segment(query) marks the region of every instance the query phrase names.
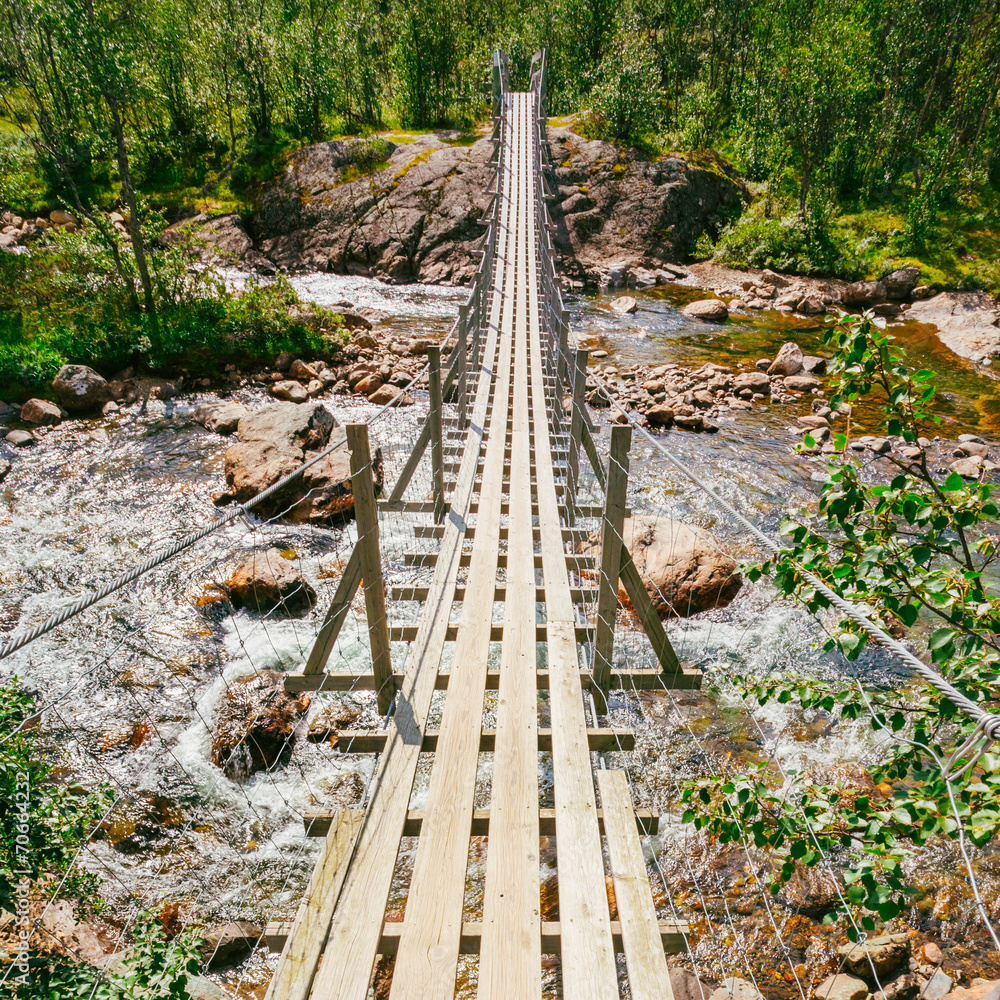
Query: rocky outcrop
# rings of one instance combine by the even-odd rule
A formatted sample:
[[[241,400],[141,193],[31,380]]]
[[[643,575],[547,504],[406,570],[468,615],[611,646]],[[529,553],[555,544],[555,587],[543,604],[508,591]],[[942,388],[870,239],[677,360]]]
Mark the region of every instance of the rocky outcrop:
[[[723,552],[720,545],[709,532],[664,517],[643,516],[625,519],[623,538],[660,618],[688,617],[712,608],[725,607],[736,597],[743,583],[735,561]],[[600,550],[600,536],[596,533],[580,547],[582,552],[597,554]],[[619,583],[619,600],[626,608],[631,606],[624,588]]]
[[[53,381],[52,387],[64,408],[71,412],[86,412],[99,409],[105,403],[112,399],[112,390],[108,383],[99,373],[84,365],[69,364],[60,368]]]
[[[280,616],[294,616],[307,611],[316,604],[317,596],[314,589],[294,563],[283,556],[282,550],[274,547],[261,552],[255,552],[238,566],[226,583],[226,591],[233,606],[238,609],[243,607],[264,613],[276,613]]]
[[[227,450],[224,463],[228,492],[217,499],[216,503],[234,500],[244,503],[298,468],[344,435],[330,412],[318,402],[306,403],[276,403],[241,419],[238,428],[238,442]],[[255,512],[265,517],[280,517],[296,523],[329,523],[351,516],[353,510],[348,449],[343,445],[255,507]],[[373,458],[376,488],[381,489],[383,469],[380,451]]]
[[[243,780],[252,773],[272,767],[291,749],[294,729],[302,713],[307,709],[309,699],[303,695],[293,697],[285,693],[282,674],[275,671],[264,671],[232,684],[226,694],[215,722],[211,747],[211,760],[232,780]]]
[[[211,218],[204,213],[172,224],[159,237],[164,245],[181,247],[190,251],[207,263],[224,266],[241,266],[261,274],[275,274],[276,269],[273,263],[257,251],[239,216],[231,215]]]
[[[336,140],[306,147],[293,153],[284,172],[260,195],[254,216],[255,245],[275,264],[289,270],[320,270],[374,276],[393,282],[460,282],[469,279],[478,263],[483,230],[478,221],[488,204],[487,186],[492,174],[492,145],[486,137],[467,146],[450,144],[446,133],[419,136],[407,144],[386,143],[387,161],[359,177],[359,164],[371,146],[364,140]],[[657,269],[663,262],[684,260],[703,231],[715,234],[723,222],[723,213],[741,201],[741,182],[720,159],[698,166],[678,155],[651,162],[634,150],[622,151],[612,144],[583,138],[568,127],[550,127],[549,134],[555,168],[549,184],[558,198],[550,206],[554,223],[553,240],[561,259],[560,270],[574,280],[595,286],[605,281],[610,270],[639,266]]]
[[[960,356],[976,361],[983,361],[1000,355],[1000,311],[995,300],[983,293],[944,293],[912,303],[906,315],[906,319],[920,323],[933,324],[937,329],[939,339],[950,349]]]

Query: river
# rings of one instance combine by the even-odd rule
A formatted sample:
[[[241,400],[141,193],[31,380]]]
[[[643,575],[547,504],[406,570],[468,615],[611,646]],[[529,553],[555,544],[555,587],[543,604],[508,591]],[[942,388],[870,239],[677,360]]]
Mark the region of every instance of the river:
[[[72,620],[0,665],[0,677],[18,674],[52,707],[42,731],[67,757],[67,781],[109,783],[122,799],[103,838],[95,842],[85,862],[103,877],[111,927],[122,925],[138,906],[174,902],[213,925],[228,919],[266,920],[292,914],[315,858],[316,842],[303,840],[302,811],[331,803],[350,804],[363,794],[373,759],[340,754],[299,737],[281,766],[241,782],[228,780],[210,760],[213,720],[230,685],[258,671],[298,669],[337,583],[333,565],[350,551],[353,530],[236,521],[114,598]],[[36,623],[88,590],[217,516],[211,495],[222,490],[225,439],[209,433],[191,418],[200,395],[130,407],[111,419],[66,421],[17,457],[0,490],[0,628],[16,631]],[[773,704],[748,716],[725,680],[717,692],[623,698],[611,705],[615,719],[638,728],[638,753],[627,758],[640,798],[665,810],[661,833],[647,845],[651,864],[655,851],[671,890],[658,901],[663,918],[676,908],[692,922],[695,964],[707,979],[746,974],[747,962],[774,995],[798,996],[795,978],[772,943],[777,925],[805,976],[823,976],[846,925],[822,928],[785,900],[765,902],[746,854],[714,851],[677,822],[676,783],[722,758],[737,767],[760,760],[817,772],[875,758],[878,739],[865,722],[843,723]],[[640,312],[623,318],[607,310],[608,297],[581,297],[568,303],[581,344],[610,352],[605,363],[753,364],[793,336],[808,353],[822,353],[822,324],[771,312],[711,327],[685,318],[678,308],[692,292],[675,286],[638,293]],[[884,657],[872,652],[854,667],[819,649],[824,626],[761,584],[748,584],[730,607],[668,626],[681,658],[728,674],[804,668],[847,680],[859,668],[867,678],[903,684]],[[767,405],[721,417],[716,436],[669,431],[664,439],[683,461],[757,525],[774,534],[787,506],[815,502],[817,466],[790,453],[792,410]],[[300,619],[273,620],[242,611],[231,615],[208,598],[240,557],[266,545],[289,551],[319,593],[318,607]],[[365,279],[316,274],[293,280],[303,297],[328,306],[343,301],[384,310],[400,339],[448,328],[464,295],[461,290],[426,286],[391,287]],[[919,930],[964,943],[970,975],[990,975],[987,956],[956,853],[947,844],[926,850],[912,862],[919,892],[909,918]],[[739,527],[636,435],[630,477],[632,506],[710,528],[736,558],[754,558],[755,549]],[[895,328],[917,365],[941,371],[942,433],[1000,432],[999,384],[944,349],[925,329]],[[388,483],[400,466],[427,403],[419,393],[416,407],[392,412],[372,433],[386,454]],[[363,623],[350,616],[331,669],[364,670]],[[260,996],[273,960],[259,956],[246,970],[216,977],[246,996]],[[398,582],[406,579],[401,553],[413,543],[400,520],[385,519],[383,544]],[[999,894],[994,851],[976,854],[984,892],[992,902]],[[368,417],[375,408],[337,396],[327,401],[340,417]],[[347,698],[362,714],[359,724],[376,721],[370,695]],[[469,910],[475,912],[482,858],[470,864]],[[393,896],[403,905],[408,859],[401,861]],[[242,389],[233,395],[252,405],[266,401],[262,390]],[[724,923],[729,909],[739,931],[733,936],[710,928]],[[643,655],[638,644],[624,644],[637,664]]]

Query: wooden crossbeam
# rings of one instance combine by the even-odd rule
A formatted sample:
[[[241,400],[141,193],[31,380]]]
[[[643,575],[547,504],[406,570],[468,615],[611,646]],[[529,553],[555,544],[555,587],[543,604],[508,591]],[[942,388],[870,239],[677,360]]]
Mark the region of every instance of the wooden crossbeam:
[[[385,730],[350,730],[344,729],[339,731],[337,738],[337,747],[347,753],[380,753],[386,745],[388,737]],[[589,728],[585,733],[589,750],[609,752],[633,750],[636,745],[633,730],[609,728]],[[421,752],[433,753],[437,750],[440,733],[435,729],[424,729],[420,745]],[[496,752],[497,730],[483,729],[480,734],[479,752]],[[547,751],[552,749],[553,729],[537,727],[536,750]]]
[[[325,837],[333,822],[342,810],[306,810],[303,814],[303,826],[307,836]],[[659,832],[659,810],[641,808],[633,810],[636,829],[640,834],[654,836]],[[489,835],[490,809],[475,809],[472,813],[470,837],[485,837]],[[408,812],[402,835],[409,837],[421,836],[426,811],[413,809]],[[543,837],[556,835],[556,811],[550,808],[539,808],[539,832]],[[600,831],[604,835],[604,809],[597,809],[597,819]]]

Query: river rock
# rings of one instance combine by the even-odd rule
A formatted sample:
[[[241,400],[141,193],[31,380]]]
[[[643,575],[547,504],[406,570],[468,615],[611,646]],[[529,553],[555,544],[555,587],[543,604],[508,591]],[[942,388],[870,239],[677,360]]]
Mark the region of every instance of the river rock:
[[[36,438],[30,431],[17,429],[10,431],[6,434],[5,438],[6,442],[14,447],[20,448],[29,446],[35,442]]]
[[[761,995],[751,983],[738,977],[726,978],[719,987],[711,995],[709,1000],[762,1000]]]
[[[825,313],[826,307],[821,296],[817,294],[812,294],[802,298],[795,303],[795,310],[804,315],[819,315]]]
[[[375,372],[364,377],[354,385],[354,391],[364,395],[370,395],[383,386],[383,379],[379,373]]]
[[[872,965],[879,977],[901,966],[910,957],[910,940],[908,934],[900,933],[871,938],[862,943],[848,942],[839,948],[838,955],[843,967],[851,972],[862,976],[871,977]]]
[[[379,387],[372,393],[368,395],[369,402],[380,406],[384,406],[390,403],[398,407],[414,405],[414,398],[408,393],[400,391],[399,387],[387,384]]]
[[[68,225],[75,226],[79,226],[79,221],[76,217],[69,213],[61,210],[56,209],[49,212],[49,220],[52,224],[64,226]]]
[[[988,980],[980,978],[974,978],[968,988],[956,987],[946,994],[944,1000],[1000,1000],[1000,980]]]
[[[291,378],[306,381],[310,380],[315,378],[318,372],[318,366],[310,364],[300,359],[294,359],[290,365],[288,371]]]
[[[635,299],[630,296],[620,296],[611,301],[610,307],[613,311],[621,315],[633,314],[638,311],[638,305]]]
[[[306,402],[309,398],[306,389],[298,382],[288,380],[274,383],[271,388],[271,394],[277,399],[297,404]]]
[[[709,1000],[713,992],[713,987],[702,981],[691,971],[675,966],[669,966],[668,970],[671,989],[674,1000]]]
[[[225,473],[230,493],[224,498],[245,502],[287,475],[328,446],[346,437],[332,416],[319,402],[304,404],[276,403],[240,419],[237,442],[225,454]],[[353,509],[348,449],[341,446],[259,505],[254,511],[265,517],[281,516],[293,522],[329,523],[351,516]],[[383,464],[380,449],[372,455],[376,492],[382,488]]]
[[[55,376],[52,386],[64,408],[71,412],[84,412],[98,409],[112,398],[111,390],[106,380],[98,373],[86,365],[64,365]]]
[[[250,412],[243,404],[236,401],[224,400],[211,400],[198,404],[193,415],[195,421],[201,424],[211,431],[224,436],[232,435],[237,429],[240,420]]]
[[[718,299],[705,299],[692,302],[685,306],[682,311],[687,316],[709,322],[722,322],[728,318],[728,310],[724,302]]]
[[[665,404],[656,404],[648,409],[645,414],[647,420],[651,427],[668,428],[674,423],[674,412],[672,408]]]
[[[935,325],[939,339],[951,350],[963,357],[977,361],[1000,355],[1000,312],[994,299],[982,292],[951,293],[945,292],[912,304],[907,314],[908,321]]]
[[[209,979],[201,976],[192,976],[188,975],[185,988],[188,1000],[232,1000],[231,996]]]
[[[231,780],[243,780],[254,772],[268,769],[278,762],[292,747],[296,723],[308,707],[309,699],[304,695],[293,697],[285,692],[282,673],[266,670],[231,684],[223,699],[215,721],[211,746],[211,759]]]
[[[808,392],[820,387],[822,383],[820,379],[813,375],[805,374],[799,374],[786,377],[783,384],[785,389],[791,391],[804,392]]]
[[[842,291],[842,300],[845,305],[865,308],[884,300],[886,296],[886,287],[881,281],[861,281],[848,284]]]
[[[207,931],[204,936],[205,940],[201,954],[204,968],[210,969],[228,966],[243,960],[262,942],[263,930],[257,925],[243,920],[233,921]]]
[[[794,375],[803,368],[803,355],[801,349],[793,342],[786,342],[780,349],[774,360],[766,371],[768,375],[777,374],[787,376]]]
[[[644,516],[625,519],[623,538],[660,618],[688,617],[712,608],[725,607],[736,597],[743,583],[735,561],[720,550],[721,546],[707,530],[689,526],[665,517]],[[600,535],[595,532],[580,550],[595,555],[600,552]],[[623,586],[619,582],[619,600],[626,608],[631,606]]]
[[[978,479],[980,475],[983,463],[983,459],[979,456],[972,456],[955,460],[950,466],[951,470],[966,478]]]
[[[841,973],[829,977],[824,980],[816,987],[814,995],[821,1000],[865,1000],[868,995],[868,988],[864,980],[852,975]]]
[[[814,356],[802,356],[801,371],[809,374],[822,375],[826,373],[826,359]]]
[[[924,987],[921,993],[922,1000],[942,1000],[951,990],[954,983],[952,979],[938,968],[933,974]]]
[[[874,991],[871,1000],[916,1000],[920,995],[925,982],[922,978],[909,972],[896,978],[882,983],[883,989]]]
[[[903,299],[909,296],[916,286],[919,279],[920,271],[917,266],[907,266],[894,271],[883,279],[886,293],[890,299]]]
[[[317,594],[293,561],[284,558],[280,549],[272,548],[255,552],[241,563],[227,581],[226,587],[230,600],[235,608],[245,607],[264,613],[277,613],[276,617],[293,616],[309,610],[317,601]]]
[[[62,413],[58,405],[46,400],[33,398],[28,400],[23,404],[21,412],[21,420],[29,424],[50,426],[58,424],[62,418]]]
[[[738,393],[742,390],[748,390],[753,393],[757,393],[770,394],[770,381],[766,373],[755,371],[738,374],[733,380],[732,388],[734,393]]]
[[[10,462],[4,459],[0,459],[0,483],[2,483],[9,473],[11,469],[11,465]]]

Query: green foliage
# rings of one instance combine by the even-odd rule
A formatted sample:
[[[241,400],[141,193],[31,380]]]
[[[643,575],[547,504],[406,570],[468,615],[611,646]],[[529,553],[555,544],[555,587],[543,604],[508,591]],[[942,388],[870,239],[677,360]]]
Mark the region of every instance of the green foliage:
[[[820,852],[846,851],[849,858],[845,876],[848,902],[869,911],[860,925],[867,930],[901,912],[908,894],[899,865],[908,852],[936,837],[957,838],[961,821],[969,841],[982,847],[1000,833],[1000,758],[966,746],[946,779],[947,758],[972,734],[975,725],[932,688],[923,684],[894,689],[841,685],[806,677],[786,676],[778,680],[734,679],[744,696],[763,704],[772,699],[832,713],[842,719],[870,718],[873,730],[891,735],[884,758],[870,772],[877,792],[814,785],[807,775],[793,775],[787,788],[778,789],[767,774],[707,778],[688,787],[689,820],[722,838],[736,837],[738,819],[759,846],[777,852],[781,861],[771,890],[777,891],[799,865],[819,864]],[[773,560],[747,570],[751,579],[772,574],[780,591],[797,597],[813,612],[831,608],[830,602],[803,574],[808,571],[841,597],[866,607],[903,631],[934,666],[972,701],[995,706],[1000,659],[1000,596],[996,588],[998,510],[990,484],[965,480],[954,472],[940,481],[923,458],[913,462],[891,457],[898,470],[889,483],[872,483],[862,476],[861,460],[848,456],[845,437],[838,435],[816,511],[795,512],[783,525],[790,542]],[[886,431],[912,443],[937,422],[929,411],[934,395],[932,371],[911,371],[889,336],[869,319],[849,318],[827,333],[838,383],[830,404],[835,408],[878,394]],[[849,617],[824,647],[855,661],[867,645],[867,634]]]
[[[65,878],[60,890],[61,898],[76,900],[81,907],[97,903],[98,878],[72,865],[78,849],[96,829],[112,801],[111,790],[103,787],[87,792],[57,781],[58,755],[36,735],[32,722],[37,700],[15,678],[0,688],[0,869],[0,910],[17,913],[18,885],[40,887]]]
[[[316,306],[304,309],[292,287],[284,277],[262,283],[252,279],[242,292],[231,292],[212,269],[193,269],[182,250],[157,248],[150,256],[158,324],[133,306],[134,278],[123,284],[118,264],[101,238],[90,230],[80,234],[58,233],[35,245],[30,255],[0,254],[0,382],[39,388],[48,382],[63,363],[85,363],[109,374],[132,363],[163,371],[181,366],[210,373],[223,364],[251,365],[266,362],[284,350],[311,356],[347,341],[340,315]],[[135,275],[134,261],[124,247],[119,250],[126,275]]]
[[[857,276],[858,267],[849,247],[823,215],[817,212],[806,216],[795,214],[780,218],[768,218],[750,213],[746,213],[721,233],[715,248],[715,258],[728,266],[765,268],[802,274],[853,278]]]
[[[602,137],[634,143],[657,130],[659,123],[657,73],[655,53],[645,33],[638,24],[632,23],[621,27],[598,69],[600,81],[592,93],[591,129]]]
[[[161,922],[146,912],[139,912],[133,929],[134,947],[109,973],[101,977],[96,969],[62,962],[53,963],[46,958],[37,956],[32,959],[28,981],[19,984],[15,1000],[63,1000],[71,996],[87,997],[91,1000],[188,1000],[190,977],[197,975],[200,969],[200,953],[204,940],[197,928],[188,928],[170,939]]]

